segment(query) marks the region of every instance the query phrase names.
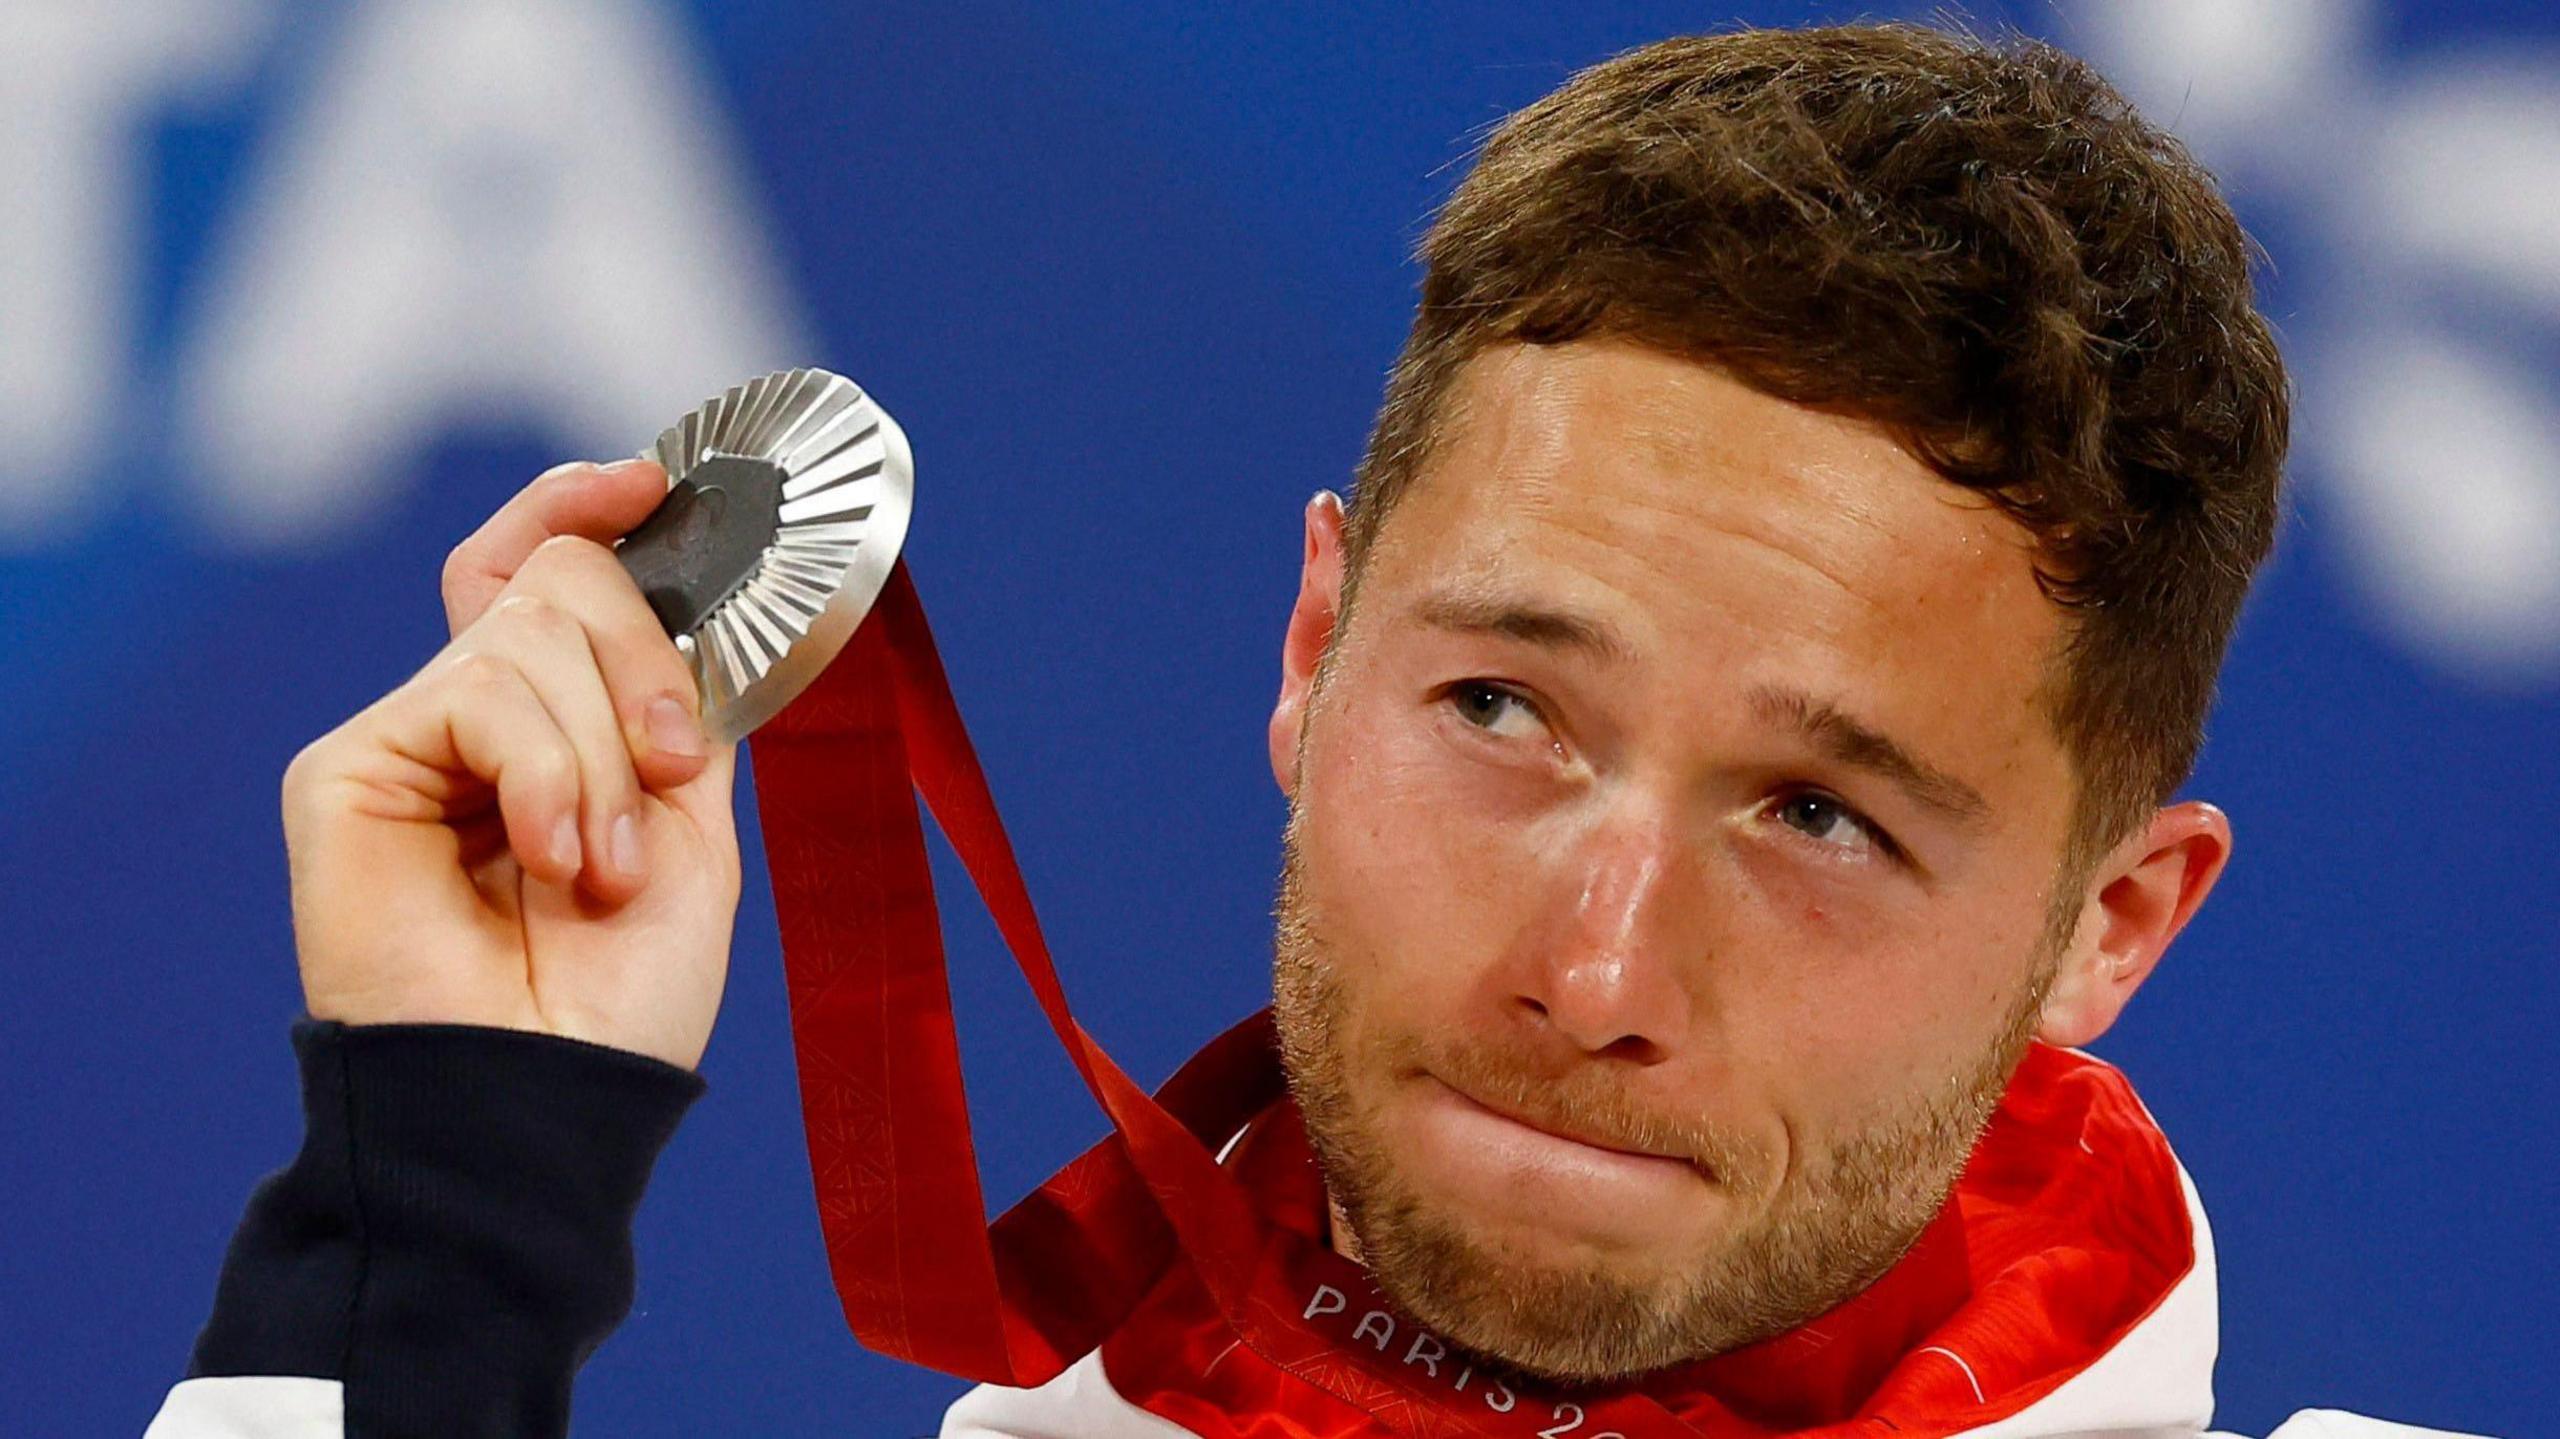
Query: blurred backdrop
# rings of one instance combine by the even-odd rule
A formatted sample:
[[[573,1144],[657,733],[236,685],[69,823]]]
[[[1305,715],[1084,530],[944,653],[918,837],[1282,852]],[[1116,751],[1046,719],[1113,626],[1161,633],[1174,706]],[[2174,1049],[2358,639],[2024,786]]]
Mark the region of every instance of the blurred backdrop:
[[[528,477],[562,458],[625,455],[707,394],[765,368],[815,362],[855,375],[905,422],[923,473],[912,561],[1082,1012],[1134,1072],[1154,1078],[1262,995],[1280,818],[1261,738],[1307,493],[1345,482],[1412,304],[1411,244],[1480,128],[1607,53],[1683,29],[1896,12],[1801,3],[1213,7],[1186,2],[659,4],[643,0],[3,0],[0,43],[0,955],[0,1429],[25,1435],[137,1433],[183,1365],[242,1199],[299,1132],[285,1027],[298,1011],[275,789],[293,751],[405,677],[442,642],[436,569],[447,548]],[[2255,1434],[2312,1403],[2509,1436],[2550,1431],[2560,1071],[2549,1032],[2560,954],[2560,385],[2560,17],[2538,0],[2063,0],[1969,11],[2087,53],[2200,149],[2273,256],[2266,292],[2301,383],[2292,516],[2238,641],[2196,792],[2236,816],[2238,856],[2216,899],[2099,1051],[2129,1071],[2179,1147],[2215,1218],[2225,1281],[2219,1424]],[[579,1384],[581,1429],[613,1435],[927,1433],[956,1384],[858,1351],[828,1289],[798,1124],[770,902],[753,852],[729,1004],[704,1066],[712,1087],[667,1156],[642,1217],[639,1304]],[[973,905],[952,902],[955,966],[991,1197],[1009,1201],[1099,1129]]]

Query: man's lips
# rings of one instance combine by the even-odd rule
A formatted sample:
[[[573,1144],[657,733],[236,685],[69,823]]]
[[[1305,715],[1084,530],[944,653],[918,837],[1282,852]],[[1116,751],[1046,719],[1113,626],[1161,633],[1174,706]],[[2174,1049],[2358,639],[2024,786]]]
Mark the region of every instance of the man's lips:
[[[1673,1151],[1632,1146],[1523,1113],[1511,1107],[1485,1098],[1429,1075],[1430,1082],[1456,1103],[1489,1119],[1519,1127],[1555,1142],[1645,1165],[1675,1165],[1693,1170],[1703,1177],[1712,1179],[1712,1174],[1692,1156]]]

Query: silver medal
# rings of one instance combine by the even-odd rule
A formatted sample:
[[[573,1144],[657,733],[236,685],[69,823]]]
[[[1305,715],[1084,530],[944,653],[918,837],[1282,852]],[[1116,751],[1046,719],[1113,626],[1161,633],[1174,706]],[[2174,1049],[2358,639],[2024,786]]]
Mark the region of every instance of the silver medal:
[[[732,388],[666,429],[642,456],[662,464],[670,483],[667,497],[616,551],[691,668],[701,697],[704,726],[715,744],[742,739],[805,690],[843,648],[887,582],[905,535],[912,506],[913,462],[907,439],[894,420],[853,382],[821,369],[779,371]]]

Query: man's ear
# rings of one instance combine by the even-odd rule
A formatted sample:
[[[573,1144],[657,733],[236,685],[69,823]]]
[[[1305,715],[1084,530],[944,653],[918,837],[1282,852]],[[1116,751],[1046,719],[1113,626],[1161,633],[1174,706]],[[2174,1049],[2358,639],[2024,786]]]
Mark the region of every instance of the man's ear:
[[[1297,749],[1312,696],[1316,672],[1338,624],[1343,576],[1343,503],[1331,490],[1319,490],[1305,508],[1301,582],[1284,637],[1280,691],[1268,726],[1272,771],[1284,794],[1294,794]]]
[[[2159,809],[2145,828],[2123,841],[2095,872],[2075,930],[2042,1007],[2037,1038],[2064,1047],[2086,1046],[2110,1027],[2214,885],[2228,860],[2233,838],[2227,815],[2211,804],[2191,800]]]

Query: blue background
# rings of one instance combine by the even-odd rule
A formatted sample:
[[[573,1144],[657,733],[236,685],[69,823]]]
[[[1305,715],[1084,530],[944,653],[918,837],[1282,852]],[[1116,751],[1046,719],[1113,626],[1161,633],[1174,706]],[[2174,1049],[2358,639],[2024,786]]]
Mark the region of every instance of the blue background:
[[[1262,996],[1280,819],[1262,744],[1306,494],[1345,483],[1412,304],[1411,244],[1477,129],[1618,48],[1711,23],[1860,13],[1816,4],[1308,6],[1272,11],[1119,0],[1092,4],[702,4],[663,12],[710,94],[805,353],[876,391],[914,437],[924,485],[910,554],[1081,1013],[1133,1071],[1153,1078]],[[180,1371],[241,1200],[298,1133],[286,1025],[297,1011],[275,786],[293,751],[411,673],[443,640],[435,577],[445,549],[582,433],[539,416],[457,413],[428,440],[383,454],[391,498],[342,530],[266,547],[207,543],[191,519],[173,354],[219,282],[219,237],[332,54],[351,7],[286,5],[233,84],[179,113],[139,113],[129,375],[79,523],[0,549],[0,900],[15,991],[0,1015],[0,1430],[31,1434],[138,1433]],[[2508,1436],[2550,1431],[2560,1061],[2553,1059],[2560,662],[2530,636],[2484,662],[2394,610],[2330,489],[2307,414],[2293,516],[2239,637],[2196,793],[2234,814],[2240,846],[2222,889],[2099,1052],[2130,1071],[2205,1193],[2223,1257],[2219,1426],[2258,1434],[2310,1404]],[[828,1289],[801,1146],[771,910],[753,851],[731,991],[704,1068],[712,1088],[669,1152],[641,1218],[639,1304],[578,1385],[582,1432],[928,1433],[957,1385],[858,1351]],[[953,902],[954,962],[991,1196],[1011,1197],[1080,1148],[1097,1128],[974,906]],[[2355,330],[2332,214],[2275,174],[2238,191],[2275,261],[2266,303],[2298,347]],[[2361,85],[2454,53],[2550,54],[2560,24],[2522,1],[2350,8]],[[2487,305],[2444,322],[2466,345],[2547,357],[2550,328]],[[1977,10],[2076,43],[2075,10]]]

